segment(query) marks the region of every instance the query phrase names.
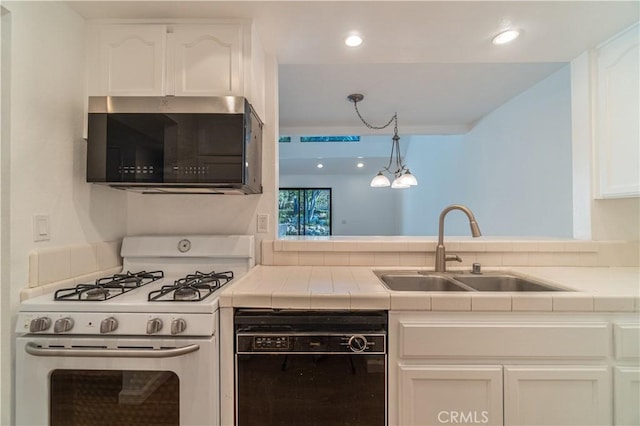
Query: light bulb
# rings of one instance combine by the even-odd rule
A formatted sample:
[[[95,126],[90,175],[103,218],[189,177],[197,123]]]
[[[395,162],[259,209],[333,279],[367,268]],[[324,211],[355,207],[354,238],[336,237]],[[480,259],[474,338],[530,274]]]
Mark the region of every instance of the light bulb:
[[[391,188],[394,189],[402,189],[409,188],[410,186],[410,185],[402,183],[400,180],[400,178],[396,178],[391,184]]]
[[[417,180],[413,174],[412,175],[408,169],[407,170],[403,175],[398,178],[399,183],[404,185],[413,186],[417,186],[418,184]]]
[[[372,180],[370,184],[371,187],[387,187],[391,185],[391,183],[387,177],[381,172],[378,172],[378,173]]]
[[[349,47],[357,47],[361,45],[363,41],[363,39],[358,35],[354,34],[349,36],[345,39],[345,44]]]
[[[492,39],[492,43],[496,45],[500,45],[508,43],[514,40],[519,37],[520,31],[516,29],[510,29],[502,32],[497,35]]]

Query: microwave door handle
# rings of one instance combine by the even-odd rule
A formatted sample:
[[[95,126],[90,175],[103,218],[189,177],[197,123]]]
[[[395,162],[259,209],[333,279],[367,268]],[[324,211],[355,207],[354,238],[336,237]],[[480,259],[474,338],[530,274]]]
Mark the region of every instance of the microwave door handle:
[[[63,357],[107,357],[130,358],[167,358],[185,355],[199,350],[200,346],[196,344],[175,348],[161,349],[113,349],[79,348],[46,348],[39,346],[35,343],[30,342],[25,345],[25,350],[28,354],[36,356]]]

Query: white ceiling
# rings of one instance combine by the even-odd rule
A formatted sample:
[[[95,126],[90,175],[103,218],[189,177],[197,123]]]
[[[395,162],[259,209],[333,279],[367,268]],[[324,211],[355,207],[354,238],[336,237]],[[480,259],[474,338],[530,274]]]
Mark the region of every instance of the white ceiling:
[[[280,116],[281,133],[367,133],[346,98],[349,93],[364,93],[366,98],[359,106],[364,117],[373,124],[383,124],[397,111],[401,134],[458,133],[467,131],[477,120],[552,73],[588,49],[592,48],[639,20],[639,1],[354,1],[307,0],[281,1],[237,1],[70,1],[70,6],[86,19],[169,19],[250,18],[255,24],[266,52],[276,57],[279,64]],[[510,26],[522,29],[522,36],[510,45],[495,46],[489,41],[499,31]],[[355,30],[365,38],[363,45],[353,50],[344,46],[343,39]]]

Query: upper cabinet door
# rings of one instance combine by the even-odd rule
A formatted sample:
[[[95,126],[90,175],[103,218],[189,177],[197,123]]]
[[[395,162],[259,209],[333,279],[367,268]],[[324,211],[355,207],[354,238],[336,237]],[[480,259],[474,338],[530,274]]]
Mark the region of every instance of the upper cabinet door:
[[[225,96],[230,95],[243,96],[242,74],[243,70],[242,43],[242,24],[216,24],[197,26],[175,26],[173,32],[168,35],[168,79],[167,94],[178,96]]]
[[[640,195],[640,133],[639,120],[640,112],[638,95],[640,68],[639,26],[635,25],[627,31],[603,45],[597,50],[596,139],[599,161],[599,174],[600,196],[604,198],[629,197],[636,197]]]
[[[96,79],[99,88],[93,87],[91,92],[116,96],[162,96],[165,92],[166,34],[166,25],[116,25],[99,28],[99,41],[100,51],[99,72],[100,78]]]

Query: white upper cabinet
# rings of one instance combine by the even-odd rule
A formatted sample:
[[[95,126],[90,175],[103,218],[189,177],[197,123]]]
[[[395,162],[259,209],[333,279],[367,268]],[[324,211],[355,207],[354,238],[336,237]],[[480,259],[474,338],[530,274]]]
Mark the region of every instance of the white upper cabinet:
[[[203,26],[175,26],[173,33],[168,34],[168,48],[169,56],[167,88],[170,95],[183,96],[216,95],[239,95],[243,94],[242,65],[242,27],[234,24],[220,24]]]
[[[166,70],[166,25],[114,25],[96,28],[90,36],[89,63],[89,95],[137,96],[162,96],[165,92]]]
[[[598,158],[599,194],[601,198],[635,197],[640,196],[640,108],[639,85],[640,65],[639,26],[635,25],[628,30],[597,48],[596,79],[596,106],[595,133]]]
[[[89,96],[163,96],[167,95],[184,96],[245,96],[244,86],[243,41],[245,25],[238,23],[202,25],[181,24],[177,25],[142,24],[102,25],[90,29],[89,64]]]

